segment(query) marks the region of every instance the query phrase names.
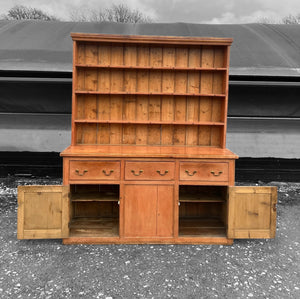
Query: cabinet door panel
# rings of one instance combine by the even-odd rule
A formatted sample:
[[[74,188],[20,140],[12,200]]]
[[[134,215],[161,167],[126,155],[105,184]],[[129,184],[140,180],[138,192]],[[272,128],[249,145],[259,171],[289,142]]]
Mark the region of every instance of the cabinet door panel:
[[[68,237],[68,232],[69,211],[68,202],[68,186],[20,186],[18,189],[18,239],[47,239]]]
[[[277,192],[276,187],[229,187],[229,201],[228,224],[228,238],[244,238],[248,239],[257,238],[274,238],[276,230],[276,214]]]
[[[165,237],[169,237],[173,236],[174,228],[174,199],[173,201],[174,195],[174,187],[172,186],[158,186],[158,190],[157,211],[157,236]]]
[[[154,237],[156,234],[156,212],[157,190],[157,186],[143,185],[126,185],[125,188],[125,194],[124,223],[124,235],[127,237]]]
[[[173,198],[174,192],[174,186],[143,185],[125,185],[125,192],[124,217],[124,233],[125,237],[172,237],[174,229],[174,202]]]

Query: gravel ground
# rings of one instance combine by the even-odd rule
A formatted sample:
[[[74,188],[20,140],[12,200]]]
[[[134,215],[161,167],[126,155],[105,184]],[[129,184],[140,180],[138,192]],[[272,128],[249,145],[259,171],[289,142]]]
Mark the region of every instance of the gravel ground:
[[[0,241],[0,298],[196,298],[300,298],[300,184],[290,183],[268,183],[279,187],[279,196],[277,220],[277,237],[271,240],[236,240],[232,246],[174,245],[62,245],[61,240],[16,240],[17,222],[17,209],[16,188],[17,184],[61,184],[60,179],[25,179],[11,177],[0,179],[0,224],[1,228]]]

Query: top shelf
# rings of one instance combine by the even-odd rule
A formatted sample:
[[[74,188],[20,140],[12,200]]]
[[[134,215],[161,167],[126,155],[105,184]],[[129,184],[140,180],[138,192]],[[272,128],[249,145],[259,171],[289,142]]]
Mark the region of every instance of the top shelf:
[[[142,44],[157,45],[155,44],[164,45],[170,45],[181,46],[185,45],[194,46],[210,45],[217,46],[230,46],[234,40],[231,38],[209,37],[181,36],[166,36],[144,35],[123,35],[91,33],[71,33],[71,36],[74,41],[89,42],[113,43],[136,44]]]
[[[227,68],[223,68],[217,67],[218,68],[210,67],[180,67],[154,66],[156,67],[150,66],[135,66],[115,65],[106,65],[86,64],[75,64],[76,67],[81,68],[93,68],[112,69],[141,70],[157,70],[178,71],[227,71]]]

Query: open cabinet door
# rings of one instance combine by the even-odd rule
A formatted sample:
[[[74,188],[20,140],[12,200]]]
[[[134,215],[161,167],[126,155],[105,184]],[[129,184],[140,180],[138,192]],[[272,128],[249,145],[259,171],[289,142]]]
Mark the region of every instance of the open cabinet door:
[[[244,238],[248,239],[257,238],[274,238],[276,230],[276,214],[277,192],[277,187],[241,187],[229,187],[228,216],[228,238]]]
[[[18,224],[17,235],[18,239],[46,239],[63,238],[68,237],[69,207],[68,195],[69,193],[69,186],[18,186]]]

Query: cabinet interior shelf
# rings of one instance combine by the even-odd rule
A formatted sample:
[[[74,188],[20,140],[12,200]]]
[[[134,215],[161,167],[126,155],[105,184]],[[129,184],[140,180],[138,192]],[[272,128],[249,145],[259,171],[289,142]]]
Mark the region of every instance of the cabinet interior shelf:
[[[179,198],[179,202],[205,202],[210,203],[221,202],[221,203],[225,202],[225,199],[219,196],[220,195],[208,194],[203,195],[191,194],[180,194]]]
[[[98,95],[128,95],[133,96],[131,95],[151,96],[177,96],[206,97],[219,97],[224,98],[227,96],[224,94],[214,94],[194,93],[178,93],[174,92],[170,93],[166,92],[138,92],[134,91],[130,92],[124,91],[104,91],[84,90],[75,90],[75,94],[93,94]]]
[[[193,199],[188,198],[186,199],[179,199],[179,202],[183,202],[198,203],[215,203],[219,202],[222,203],[226,201],[222,199],[219,199],[215,198],[217,199],[202,198],[196,199],[198,198]]]
[[[70,232],[70,237],[83,237],[81,236],[88,237],[119,237],[119,219],[114,217],[100,218],[96,218],[98,217],[92,218],[78,217],[73,219],[69,224]]]
[[[96,193],[80,193],[72,194],[71,197],[72,202],[86,202],[90,201],[103,202],[107,201],[110,202],[114,201],[117,202],[119,201],[119,196],[113,193],[98,193],[94,192]]]
[[[225,226],[222,220],[218,218],[204,218],[192,217],[190,218],[183,218],[179,219],[179,236],[182,237],[197,237],[201,236],[212,237],[225,237],[226,235],[226,231]]]
[[[115,65],[107,65],[87,64],[76,64],[76,67],[81,68],[90,68],[111,69],[119,69],[140,70],[153,70],[180,71],[226,71],[227,69],[228,68],[218,67],[179,67],[173,66],[175,67],[165,66],[154,66],[156,67],[150,66],[135,66]]]
[[[79,120],[74,120],[75,123],[90,123],[111,124],[131,124],[152,125],[191,125],[219,126],[223,126],[226,125],[222,122],[201,121],[197,122],[181,121],[139,121],[115,120],[106,120],[86,119],[77,119]]]

